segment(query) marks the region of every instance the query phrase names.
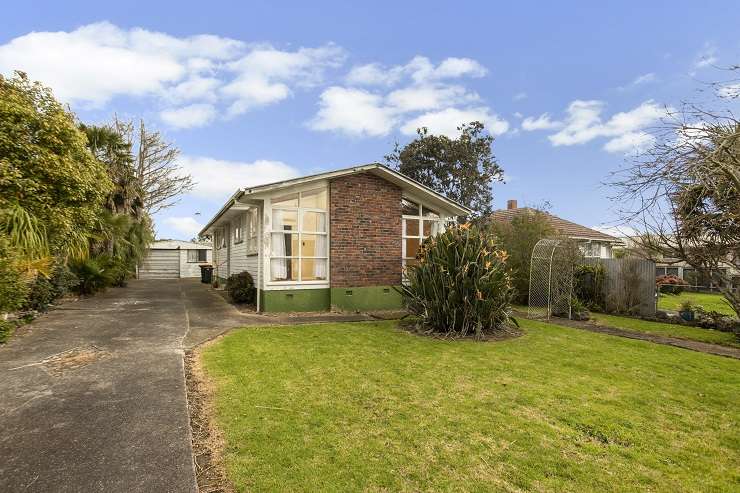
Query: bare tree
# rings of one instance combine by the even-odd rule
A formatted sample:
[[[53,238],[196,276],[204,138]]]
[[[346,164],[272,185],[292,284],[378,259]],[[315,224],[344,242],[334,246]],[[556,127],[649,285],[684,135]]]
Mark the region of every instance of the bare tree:
[[[715,91],[724,109],[712,109],[706,104],[686,103],[678,110],[671,111],[661,126],[653,131],[654,145],[623,171],[614,175],[612,183],[619,191],[617,198],[624,221],[635,225],[640,234],[635,240],[639,250],[649,257],[669,264],[683,262],[694,268],[699,276],[717,286],[736,313],[740,313],[740,292],[733,288],[733,271],[740,271],[740,122],[728,107],[734,93]]]
[[[160,132],[147,130],[145,123],[141,119],[138,124],[133,121],[123,121],[115,117],[114,126],[132,148],[134,155],[134,167],[139,181],[144,192],[144,206],[148,213],[152,215],[177,203],[180,195],[187,193],[193,189],[194,183],[191,176],[185,172],[177,163],[180,151],[174,144],[166,141]]]

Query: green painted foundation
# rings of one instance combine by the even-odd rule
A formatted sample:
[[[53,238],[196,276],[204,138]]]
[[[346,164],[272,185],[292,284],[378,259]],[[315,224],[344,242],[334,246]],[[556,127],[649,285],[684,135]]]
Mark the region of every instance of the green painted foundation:
[[[338,288],[284,290],[275,290],[261,291],[260,309],[264,312],[296,312],[325,311],[331,309],[348,312],[375,310],[392,310],[402,308],[402,297],[393,286],[373,286],[371,287],[360,287]]]
[[[392,310],[402,308],[402,298],[399,292],[392,286],[371,286],[368,287],[331,288],[331,304],[332,308],[342,311],[352,312],[357,311],[380,310]]]
[[[261,310],[265,312],[280,312],[325,311],[330,308],[330,291],[327,287],[323,289],[311,289],[279,290],[261,291]]]

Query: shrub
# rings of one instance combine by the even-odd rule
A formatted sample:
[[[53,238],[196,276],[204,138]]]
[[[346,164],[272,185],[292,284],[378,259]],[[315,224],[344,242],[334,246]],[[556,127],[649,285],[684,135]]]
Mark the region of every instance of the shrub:
[[[246,303],[251,304],[255,302],[256,298],[256,291],[252,277],[250,273],[246,271],[240,273],[231,275],[227,280],[225,288],[232,301],[236,303]]]
[[[17,325],[17,323],[13,321],[0,319],[0,343],[6,342],[15,329]]]
[[[507,266],[509,267],[512,279],[512,284],[515,289],[515,298],[517,303],[528,304],[531,258],[535,246],[541,239],[552,236],[555,232],[548,220],[546,213],[539,211],[532,211],[528,210],[517,215],[510,221],[491,222],[489,226],[492,232],[499,238],[502,248],[508,253]]]
[[[672,294],[677,295],[683,292],[687,284],[684,280],[674,275],[663,275],[656,278],[656,284],[659,288],[660,292],[666,294]]]
[[[30,292],[24,308],[39,311],[45,311],[53,301],[65,295],[78,284],[78,279],[64,262],[57,262],[54,267],[52,272],[49,277],[38,275],[31,286]]]
[[[584,304],[587,309],[595,311],[603,311],[606,304],[604,286],[606,275],[603,265],[599,264],[585,264],[577,267],[574,273],[574,289],[576,297]]]
[[[98,259],[94,258],[86,258],[88,259],[74,261],[70,264],[70,268],[79,281],[76,288],[77,292],[82,295],[90,295],[102,290],[111,284],[112,279],[108,271],[103,267]]]
[[[21,307],[26,301],[29,288],[29,284],[27,279],[19,266],[20,262],[16,252],[10,248],[9,243],[4,236],[0,236],[0,316],[5,313],[12,312]]]
[[[458,336],[474,335],[479,338],[488,333],[504,331],[511,320],[511,301],[514,293],[506,264],[507,253],[501,249],[494,235],[486,233],[474,226],[464,225],[451,228],[441,234],[426,240],[417,255],[418,263],[407,268],[407,283],[403,284],[400,290],[407,308],[418,317],[420,327],[429,332]]]

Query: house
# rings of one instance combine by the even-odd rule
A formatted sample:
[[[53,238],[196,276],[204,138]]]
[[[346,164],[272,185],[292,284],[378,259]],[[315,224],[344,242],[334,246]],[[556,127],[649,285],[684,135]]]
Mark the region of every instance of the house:
[[[258,310],[269,312],[292,311],[318,311],[332,308],[345,311],[398,308],[401,304],[400,294],[393,288],[401,284],[403,267],[412,263],[423,239],[440,231],[458,216],[469,214],[468,209],[409,178],[380,164],[369,164],[238,190],[204,228],[200,234],[213,238],[215,275],[222,280],[233,274],[248,270],[258,290]]]
[[[141,265],[137,268],[137,278],[144,279],[158,279],[179,278],[200,277],[200,265],[212,263],[212,248],[210,244],[175,240],[157,240],[150,245]]]
[[[735,290],[740,289],[740,270],[730,261],[720,265],[718,269],[720,280],[715,277],[700,273],[693,267],[687,263],[675,258],[654,258],[655,254],[651,255],[640,245],[638,237],[625,236],[622,239],[626,249],[642,257],[651,258],[655,261],[656,277],[670,275],[683,279],[693,290],[702,291],[717,291],[724,284]]]
[[[578,242],[586,257],[597,258],[613,258],[613,249],[622,245],[622,241],[618,238],[564,219],[554,215],[528,207],[518,208],[516,200],[507,200],[507,209],[496,210],[489,217],[492,222],[511,221],[516,215],[542,213],[552,228],[560,235],[569,238]]]

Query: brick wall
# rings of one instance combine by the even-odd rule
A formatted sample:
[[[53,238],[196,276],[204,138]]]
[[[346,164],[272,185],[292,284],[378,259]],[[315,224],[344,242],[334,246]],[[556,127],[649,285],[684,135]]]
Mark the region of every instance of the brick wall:
[[[369,173],[362,173],[334,179],[330,183],[330,223],[331,227],[330,248],[331,287],[351,287],[397,285],[401,284],[401,189],[393,184]]]

